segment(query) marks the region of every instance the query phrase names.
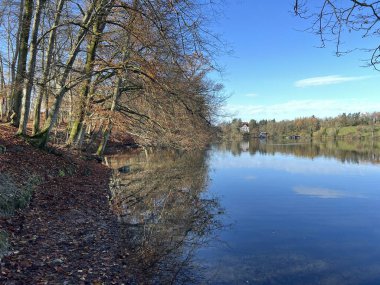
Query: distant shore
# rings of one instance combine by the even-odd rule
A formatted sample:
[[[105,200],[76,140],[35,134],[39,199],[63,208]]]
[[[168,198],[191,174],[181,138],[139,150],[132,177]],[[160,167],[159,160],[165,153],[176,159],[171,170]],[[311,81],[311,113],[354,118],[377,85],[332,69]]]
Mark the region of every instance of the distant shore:
[[[372,139],[376,140],[380,140],[380,127],[378,126],[374,127],[366,125],[360,125],[358,126],[334,127],[322,128],[317,131],[311,132],[299,132],[295,131],[291,133],[284,133],[274,132],[276,133],[267,132],[267,138],[276,140],[280,139],[295,140],[308,140],[312,139],[329,140],[339,139],[340,140],[368,140]],[[223,133],[221,137],[227,138],[231,138],[262,139],[257,131],[256,132],[246,133],[237,133],[231,134],[227,133]]]

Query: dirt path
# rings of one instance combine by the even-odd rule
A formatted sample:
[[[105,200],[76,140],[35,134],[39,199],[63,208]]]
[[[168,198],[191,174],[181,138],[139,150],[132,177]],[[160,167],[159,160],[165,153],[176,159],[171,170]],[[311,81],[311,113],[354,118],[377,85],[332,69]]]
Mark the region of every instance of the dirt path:
[[[43,180],[36,187],[29,207],[10,218],[2,218],[0,225],[10,233],[11,254],[3,258],[1,265],[0,284],[121,284],[126,283],[126,268],[119,253],[118,224],[114,215],[110,212],[108,204],[108,184],[109,170],[94,161],[89,162],[74,158],[67,155],[59,156],[37,150],[14,137],[9,127],[0,126],[0,144],[5,145],[7,149],[5,154],[0,155],[0,172],[9,174],[20,186],[29,176],[36,176]]]

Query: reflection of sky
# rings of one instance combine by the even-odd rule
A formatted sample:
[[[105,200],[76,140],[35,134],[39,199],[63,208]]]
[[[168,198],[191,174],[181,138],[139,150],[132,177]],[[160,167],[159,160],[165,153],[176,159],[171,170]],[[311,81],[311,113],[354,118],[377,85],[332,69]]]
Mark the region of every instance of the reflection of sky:
[[[246,175],[248,176],[244,176],[243,179],[248,181],[252,180],[256,180],[258,178],[256,176],[252,175]]]
[[[199,256],[209,269],[210,284],[355,284],[380,284],[380,210],[379,204],[380,198],[379,184],[380,165],[344,163],[334,158],[317,157],[313,159],[286,154],[263,155],[258,152],[253,156],[248,153],[243,153],[239,156],[217,150],[211,153],[210,165],[212,170],[209,191],[219,197],[222,206],[225,210],[224,223],[231,226],[230,230],[223,231],[220,235],[221,245],[216,244],[213,248],[202,250]],[[369,279],[378,283],[368,283]]]
[[[273,155],[258,155],[252,156],[247,153],[244,153],[237,157],[227,153],[216,153],[213,157],[213,163],[212,164],[214,169],[234,169],[243,168],[264,169],[279,170],[297,174],[314,174],[335,175],[339,174],[360,175],[367,173],[380,173],[380,166],[367,164],[356,164],[342,163],[334,159],[330,159],[321,157],[312,159],[307,158],[295,157],[288,155],[279,154]]]
[[[293,191],[298,194],[303,195],[321,198],[326,198],[330,199],[333,198],[354,197],[359,198],[359,197],[363,198],[364,196],[359,195],[355,195],[342,191],[335,190],[333,189],[323,188],[313,187],[297,186],[293,188]]]

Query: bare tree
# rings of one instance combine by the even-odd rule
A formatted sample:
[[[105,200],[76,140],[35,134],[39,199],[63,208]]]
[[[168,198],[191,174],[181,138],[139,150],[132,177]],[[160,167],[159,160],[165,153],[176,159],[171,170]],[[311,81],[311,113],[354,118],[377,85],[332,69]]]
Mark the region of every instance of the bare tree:
[[[69,55],[63,68],[62,73],[58,81],[57,87],[58,91],[55,97],[53,105],[45,122],[43,129],[33,137],[39,140],[37,143],[40,147],[45,147],[51,132],[57,120],[62,102],[64,96],[70,88],[70,82],[67,82],[71,71],[77,57],[80,51],[81,46],[87,35],[89,30],[93,23],[96,12],[95,7],[95,3],[91,3],[84,14],[82,20],[80,24],[80,28],[75,39],[70,51]]]
[[[48,44],[46,52],[46,63],[44,64],[42,80],[41,87],[37,95],[35,104],[34,113],[33,135],[35,135],[39,130],[41,114],[41,107],[42,101],[44,97],[48,97],[47,90],[47,86],[50,74],[52,70],[51,66],[53,59],[54,48],[55,44],[57,31],[56,27],[59,25],[62,13],[63,8],[66,0],[59,0],[56,9],[53,23],[53,27],[49,34]],[[48,104],[46,104],[46,109],[48,109]]]
[[[2,120],[4,115],[7,111],[6,109],[7,107],[7,98],[5,86],[5,82],[4,69],[3,60],[1,54],[0,55],[0,120]]]
[[[339,56],[358,48],[362,49],[370,53],[369,64],[378,70],[378,66],[380,62],[380,44],[375,46],[368,47],[364,46],[364,40],[362,47],[349,48],[344,45],[344,39],[352,33],[358,33],[363,39],[370,37],[375,38],[380,36],[380,1],[365,1],[351,0],[347,1],[329,0],[313,1],[312,8],[307,0],[295,0],[294,5],[295,14],[312,22],[309,30],[319,35],[322,47],[325,47],[328,42],[334,42],[336,49],[336,55]]]
[[[207,79],[207,74],[215,68],[214,56],[217,44],[204,23],[206,19],[205,8],[209,5],[208,0],[197,1],[193,0],[166,1],[154,0],[122,0],[70,1],[22,0],[22,6],[18,1],[4,0],[0,2],[0,18],[7,22],[0,22],[0,28],[7,31],[7,53],[2,46],[0,55],[7,54],[7,61],[2,73],[7,86],[12,86],[12,101],[13,119],[16,126],[20,121],[18,133],[26,136],[30,108],[34,106],[34,120],[32,141],[42,147],[46,146],[54,127],[56,132],[62,122],[67,130],[72,129],[66,143],[75,145],[99,143],[98,154],[102,153],[113,130],[135,136],[138,142],[145,145],[184,147],[200,146],[209,140],[212,121],[220,102],[218,95],[220,87]],[[41,129],[41,112],[43,97],[46,101],[45,106],[47,116]],[[17,70],[12,66],[17,57]]]
[[[19,25],[20,27],[20,31],[19,46],[16,52],[18,55],[17,68],[15,77],[14,81],[12,85],[12,122],[15,126],[19,126],[21,110],[22,102],[22,96],[24,80],[26,79],[26,68],[27,63],[28,47],[30,32],[30,26],[32,18],[33,8],[33,0],[25,0],[23,8],[22,18]]]
[[[77,137],[82,127],[83,121],[85,117],[85,113],[88,107],[88,98],[90,89],[92,82],[92,75],[97,52],[97,49],[102,36],[103,31],[106,26],[107,18],[113,6],[114,1],[106,0],[97,0],[95,5],[96,5],[97,16],[94,22],[91,33],[90,38],[88,42],[87,49],[86,60],[85,64],[84,71],[86,77],[82,85],[82,89],[80,95],[80,102],[78,107],[76,119],[74,120],[70,136],[67,144],[72,144]]]
[[[47,0],[37,0],[32,30],[32,37],[29,49],[29,57],[28,68],[26,76],[24,80],[23,92],[22,105],[22,109],[20,115],[20,123],[18,131],[18,134],[26,135],[27,125],[28,121],[31,102],[31,96],[35,74],[37,54],[37,40],[40,24],[42,11],[43,11],[46,1]]]

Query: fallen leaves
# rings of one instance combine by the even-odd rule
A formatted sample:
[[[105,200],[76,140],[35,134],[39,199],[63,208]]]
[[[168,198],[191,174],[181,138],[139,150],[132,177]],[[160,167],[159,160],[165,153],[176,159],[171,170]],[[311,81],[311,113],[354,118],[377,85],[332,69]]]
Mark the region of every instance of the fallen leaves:
[[[39,150],[27,144],[20,139],[13,136],[13,131],[9,126],[0,125],[0,144],[6,146],[7,152],[0,156],[0,172],[9,175],[17,183],[22,185],[28,177],[35,176],[39,179],[28,208],[18,212],[14,217],[0,218],[0,227],[10,232],[10,241],[12,250],[9,255],[3,258],[1,265],[0,284],[128,284],[125,270],[119,252],[119,225],[115,217],[111,212],[108,205],[108,188],[109,170],[94,161],[83,161],[67,153],[59,156]]]

